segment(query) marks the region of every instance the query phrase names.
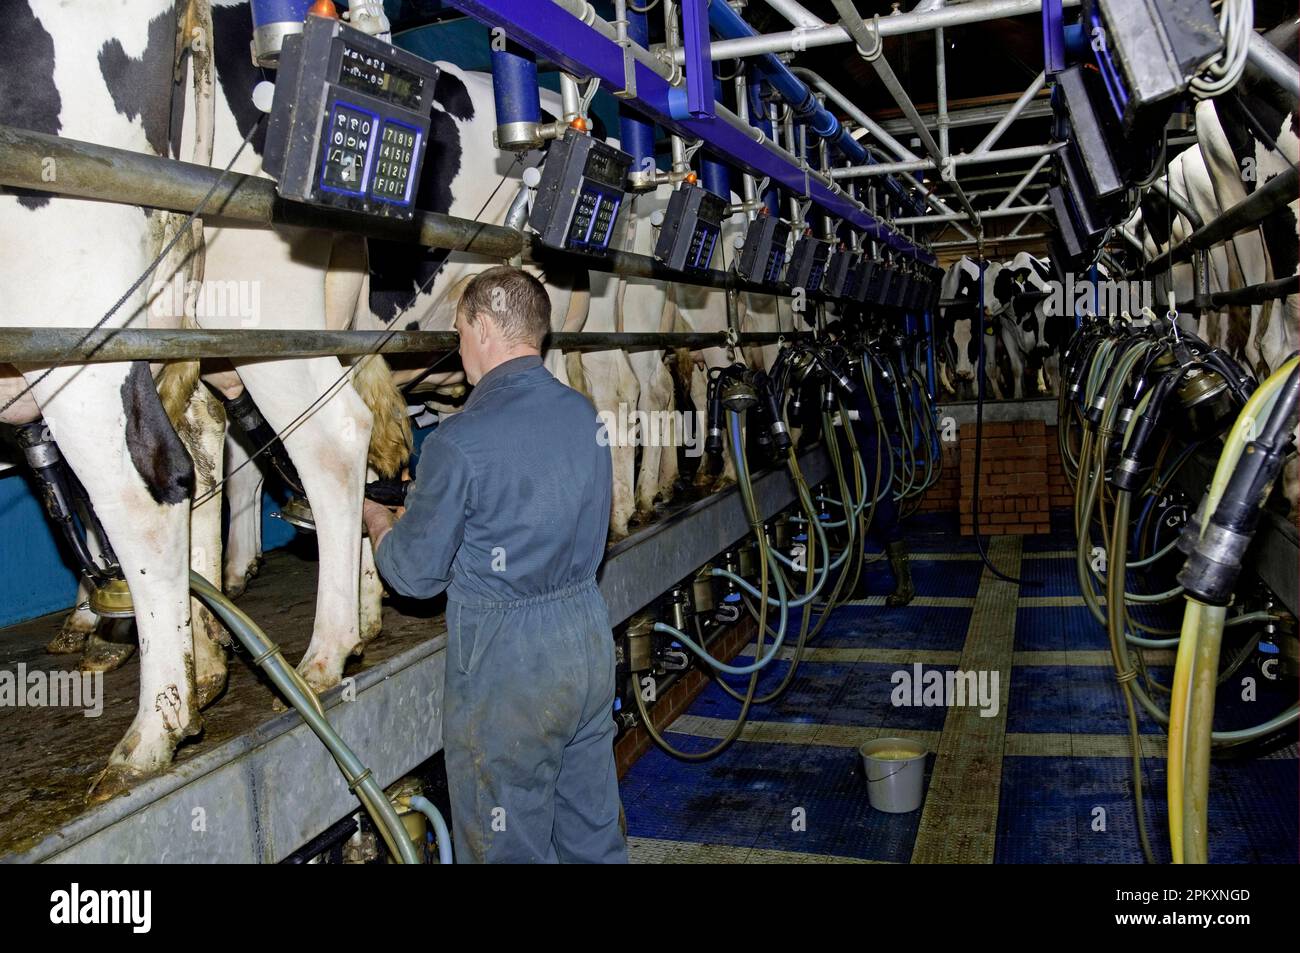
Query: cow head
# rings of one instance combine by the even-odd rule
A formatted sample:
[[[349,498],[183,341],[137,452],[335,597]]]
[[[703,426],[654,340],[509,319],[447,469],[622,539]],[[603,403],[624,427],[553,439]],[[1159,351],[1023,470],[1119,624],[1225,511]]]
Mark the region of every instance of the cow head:
[[[978,358],[978,341],[974,332],[979,305],[980,264],[968,257],[963,257],[946,270],[941,286],[941,299],[947,303],[941,312],[938,327],[938,333],[941,354],[958,382],[970,382],[974,380]]]

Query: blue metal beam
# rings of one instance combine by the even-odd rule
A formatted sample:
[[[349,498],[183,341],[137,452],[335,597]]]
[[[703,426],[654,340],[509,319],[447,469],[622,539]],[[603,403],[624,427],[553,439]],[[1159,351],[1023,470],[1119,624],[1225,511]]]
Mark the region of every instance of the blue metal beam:
[[[704,140],[713,151],[760,178],[768,176],[773,182],[798,195],[807,195],[814,203],[904,255],[932,264],[934,257],[853,203],[847,196],[809,179],[771,143],[758,141],[720,116],[712,118],[673,117],[683,111],[676,103],[685,99],[684,90],[670,86],[662,77],[639,62],[635,64],[637,97],[626,100],[665,128],[686,137]],[[599,77],[607,89],[624,89],[623,51],[617,43],[548,2],[536,0],[448,0],[454,6],[489,26],[506,29],[511,38],[575,75]]]
[[[690,116],[697,118],[712,118],[716,116],[712,62],[709,53],[711,38],[709,30],[708,0],[683,0],[681,7],[684,46],[686,51],[687,108]]]

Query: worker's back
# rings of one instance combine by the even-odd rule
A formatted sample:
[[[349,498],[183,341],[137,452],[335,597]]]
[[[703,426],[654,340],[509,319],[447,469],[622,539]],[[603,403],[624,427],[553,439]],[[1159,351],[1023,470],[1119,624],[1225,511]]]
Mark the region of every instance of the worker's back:
[[[599,420],[588,399],[555,379],[536,358],[521,358],[496,368],[476,387],[463,412],[447,420],[438,430],[438,444],[451,443],[466,457],[472,476],[467,501],[463,542],[454,559],[448,596],[455,601],[474,603],[510,601],[548,593],[593,579],[603,556],[610,512],[612,472],[609,451],[598,439]]]

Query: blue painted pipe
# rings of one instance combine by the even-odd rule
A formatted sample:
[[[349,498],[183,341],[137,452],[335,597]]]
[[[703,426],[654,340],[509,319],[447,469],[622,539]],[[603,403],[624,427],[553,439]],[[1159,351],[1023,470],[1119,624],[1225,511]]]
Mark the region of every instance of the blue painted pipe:
[[[765,81],[757,79],[748,83],[750,122],[770,139],[773,139],[773,128],[767,114],[767,110],[763,100]],[[764,191],[762,198],[769,214],[780,216],[780,199],[778,189],[774,186]]]
[[[655,173],[655,125],[626,104],[619,104],[620,145],[623,150],[633,157],[632,169],[634,173]],[[649,30],[646,15],[635,11],[629,6],[627,10],[627,34],[631,41],[645,48],[649,47]]]
[[[796,120],[804,122],[810,130],[856,165],[873,163],[874,159],[848,132],[833,114],[818,102],[812,90],[800,80],[772,52],[751,58],[770,84],[793,107]],[[758,35],[749,24],[723,0],[712,0],[709,6],[709,18],[712,29],[725,39],[736,39]],[[887,188],[918,215],[921,210],[911,199],[896,180],[886,177]]]
[[[536,62],[534,55],[528,50],[507,40],[504,50],[493,49],[491,53],[494,101],[498,126],[519,122],[539,122],[541,117]]]
[[[711,157],[703,152],[701,156],[700,175],[701,182],[706,189],[730,202],[732,190],[730,168],[724,163]],[[715,75],[713,79],[713,93],[715,101],[722,101],[722,81]]]
[[[253,25],[253,41],[255,59],[261,66],[276,66],[284,36],[301,31],[311,0],[251,0],[250,8]]]

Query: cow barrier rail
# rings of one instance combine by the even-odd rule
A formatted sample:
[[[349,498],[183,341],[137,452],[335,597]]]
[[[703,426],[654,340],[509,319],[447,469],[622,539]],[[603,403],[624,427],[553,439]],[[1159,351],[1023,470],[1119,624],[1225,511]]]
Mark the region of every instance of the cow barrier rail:
[[[724,290],[820,301],[832,301],[831,297],[782,284],[771,286],[749,283],[731,272],[714,269],[692,272],[673,270],[652,257],[618,250],[601,256],[570,253],[546,247],[535,237],[513,229],[427,211],[418,211],[411,222],[399,222],[341,210],[327,209],[280,198],[271,179],[239,173],[223,173],[220,169],[17,128],[0,124],[0,186],[71,197],[93,199],[188,214],[193,212],[212,190],[203,218],[266,227],[284,225],[320,229],[462,252],[500,261],[520,256],[525,261],[542,266],[571,261],[590,271]]]
[[[73,363],[99,363],[139,360],[188,360],[204,358],[264,358],[269,359],[409,353],[423,354],[455,351],[459,343],[455,331],[358,331],[251,329],[155,329],[106,327],[93,330],[74,327],[0,328],[0,360],[38,365],[58,361]],[[648,350],[670,347],[701,348],[773,344],[809,336],[812,332],[551,332],[544,346],[565,351]]]

